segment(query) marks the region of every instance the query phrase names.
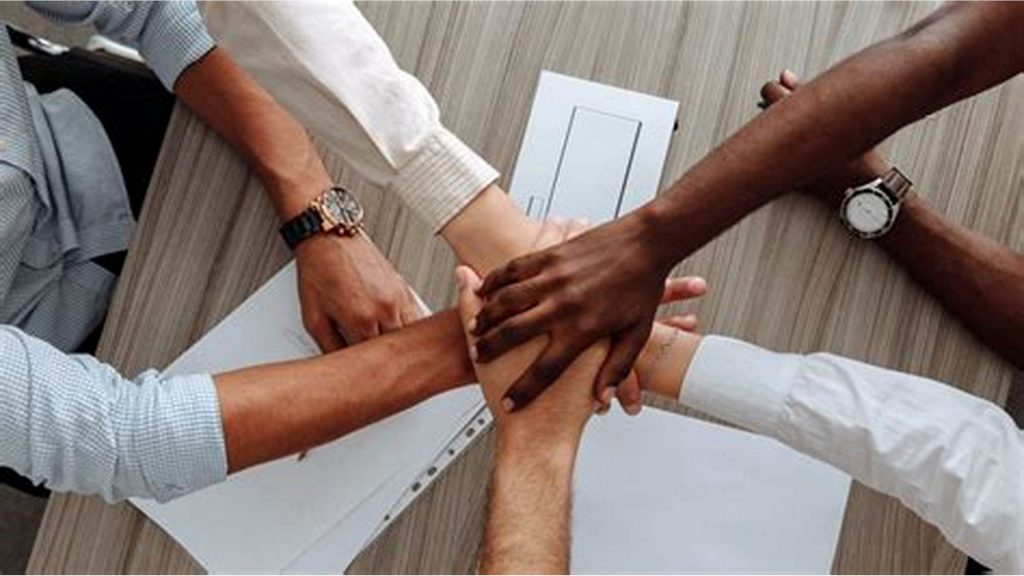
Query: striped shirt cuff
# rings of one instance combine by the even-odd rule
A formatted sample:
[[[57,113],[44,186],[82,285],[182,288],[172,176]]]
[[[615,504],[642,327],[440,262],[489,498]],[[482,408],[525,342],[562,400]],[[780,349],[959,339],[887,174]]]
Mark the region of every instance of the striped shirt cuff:
[[[399,170],[397,178],[392,182],[391,187],[417,215],[430,225],[432,232],[437,233],[484,189],[498,179],[499,173],[491,166],[447,129],[441,128],[428,140],[416,157]]]

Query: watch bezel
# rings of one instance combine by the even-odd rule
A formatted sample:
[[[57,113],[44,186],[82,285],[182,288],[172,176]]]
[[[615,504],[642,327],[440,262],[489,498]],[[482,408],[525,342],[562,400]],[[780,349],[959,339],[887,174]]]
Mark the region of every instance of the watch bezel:
[[[849,232],[862,239],[873,239],[885,235],[894,225],[899,209],[899,203],[894,201],[891,196],[883,187],[882,179],[878,178],[870,183],[848,190],[840,207],[841,220]],[[856,227],[850,220],[848,213],[852,200],[862,194],[871,194],[879,197],[888,209],[887,221],[877,231],[866,231]]]
[[[312,206],[320,216],[321,222],[321,227],[324,232],[336,232],[342,235],[349,236],[357,234],[360,230],[364,219],[364,211],[360,202],[350,193],[346,189],[339,187],[332,187],[312,202]],[[343,204],[347,199],[356,209],[355,215],[345,211],[338,217],[326,206],[329,196],[342,197],[338,202]]]

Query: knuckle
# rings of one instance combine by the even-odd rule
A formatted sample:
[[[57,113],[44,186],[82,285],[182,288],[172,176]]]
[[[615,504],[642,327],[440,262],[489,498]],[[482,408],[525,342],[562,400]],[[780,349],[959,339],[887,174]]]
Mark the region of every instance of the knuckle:
[[[497,295],[495,302],[497,305],[505,309],[512,308],[516,305],[517,301],[516,295],[511,290],[504,290]]]
[[[612,381],[617,382],[622,382],[628,377],[629,373],[629,367],[627,363],[624,363],[613,367],[610,372],[611,377]]]
[[[502,277],[506,279],[512,279],[516,277],[521,273],[523,266],[521,259],[514,259],[507,264],[503,271]]]
[[[506,324],[497,329],[496,338],[499,342],[506,344],[513,344],[519,341],[521,335],[521,331],[517,326],[510,324]]]
[[[585,295],[581,287],[574,283],[567,280],[564,285],[564,290],[566,301],[576,306],[581,306],[585,300]]]
[[[586,334],[590,334],[600,330],[600,321],[596,317],[589,315],[582,315],[575,321],[575,328],[579,333]]]
[[[550,277],[553,284],[566,290],[567,290],[573,287],[571,279],[571,272],[568,267],[559,263],[553,263],[551,269]]]
[[[618,386],[616,397],[621,401],[619,402],[627,405],[637,403],[640,399],[639,391],[630,386]]]
[[[539,262],[542,265],[546,267],[558,265],[562,260],[562,256],[558,250],[549,250],[540,255]]]
[[[584,309],[582,302],[570,296],[563,296],[556,302],[559,315],[563,317],[578,317]]]
[[[365,337],[371,334],[376,326],[376,321],[370,317],[365,317],[355,321],[355,331],[359,337]]]
[[[495,302],[487,302],[478,312],[476,317],[479,325],[488,325],[493,322],[497,315],[495,308],[496,308]]]
[[[476,341],[475,345],[479,359],[488,359],[493,353],[494,348],[489,337],[483,337]]]

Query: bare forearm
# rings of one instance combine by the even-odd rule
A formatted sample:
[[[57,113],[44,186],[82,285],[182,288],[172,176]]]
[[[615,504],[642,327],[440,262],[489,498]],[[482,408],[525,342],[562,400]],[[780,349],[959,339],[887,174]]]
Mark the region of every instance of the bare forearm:
[[[175,92],[189,108],[243,155],[266,187],[278,213],[285,220],[307,209],[310,200],[330,185],[331,180],[308,136],[300,125],[239,67],[223,49],[216,48],[181,74],[175,85]]]
[[[216,376],[215,382],[219,399],[230,472],[295,453],[332,440],[412,406],[434,395],[474,381],[473,370],[465,351],[465,340],[457,314],[453,310],[440,313],[403,329],[322,357],[299,361],[249,368]]]
[[[441,235],[454,250],[460,261],[471,267],[482,276],[513,258],[530,252],[540,229],[537,223],[529,219],[497,185],[491,185],[482,192],[441,230]]]
[[[573,439],[535,438],[529,435],[518,435],[499,428],[491,490],[490,509],[486,526],[480,572],[487,574],[521,573],[530,574],[566,574],[569,570],[569,534],[572,476],[578,441]]]
[[[1019,31],[1024,19],[1024,9],[1011,3],[965,3],[948,5],[903,34],[873,46],[844,61],[754,119],[680,179],[668,192],[646,208],[644,226],[652,229],[658,241],[654,249],[667,251],[662,257],[676,262],[764,203],[852,160],[903,126],[949,104],[997,84],[1018,73],[1024,63],[1018,56],[1024,48]]]
[[[1024,256],[1011,250],[1007,247],[945,219],[916,194],[912,194],[903,204],[893,229],[879,241],[893,259],[900,263],[915,280],[953,313],[984,342],[1017,367],[1024,367],[1024,340],[1020,337],[1024,330]]]

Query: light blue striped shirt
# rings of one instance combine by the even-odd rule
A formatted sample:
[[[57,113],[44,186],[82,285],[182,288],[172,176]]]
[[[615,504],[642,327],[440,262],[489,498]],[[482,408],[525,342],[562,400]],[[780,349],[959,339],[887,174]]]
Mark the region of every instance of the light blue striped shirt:
[[[0,31],[0,322],[17,326],[0,326],[0,463],[56,490],[101,495],[109,501],[138,496],[166,500],[225,479],[227,463],[216,391],[209,375],[165,379],[150,371],[130,381],[92,357],[65,355],[60,349],[71,349],[102,319],[115,279],[89,260],[126,247],[133,227],[120,170],[102,127],[83,102],[66,90],[39,97],[31,86],[23,83],[6,30]],[[181,2],[31,2],[30,6],[53,20],[69,24],[92,24],[102,33],[136,47],[168,90],[183,70],[214,47],[194,2]]]

